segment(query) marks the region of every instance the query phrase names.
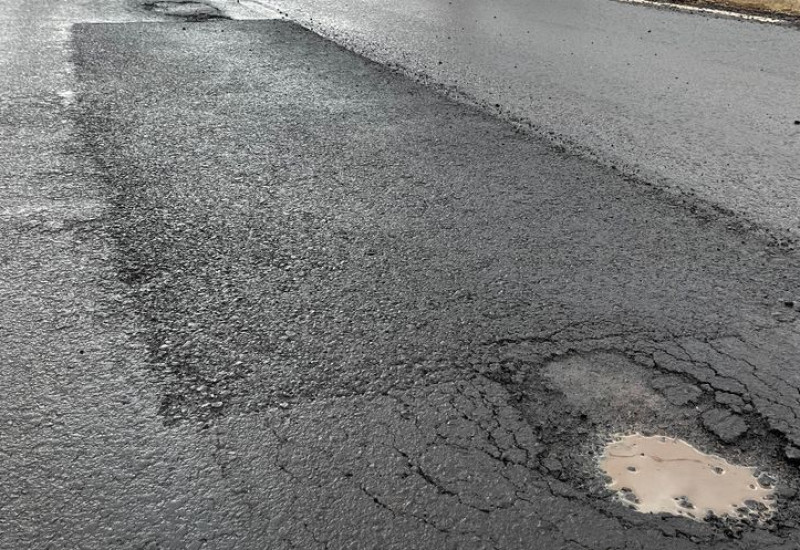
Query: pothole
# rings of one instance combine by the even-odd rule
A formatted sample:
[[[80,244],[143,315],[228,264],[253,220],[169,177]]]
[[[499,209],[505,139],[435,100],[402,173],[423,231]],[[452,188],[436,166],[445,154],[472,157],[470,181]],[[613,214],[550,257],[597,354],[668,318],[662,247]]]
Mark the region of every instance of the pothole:
[[[199,21],[211,19],[228,19],[218,8],[199,2],[188,0],[148,0],[143,3],[144,10],[151,11],[173,17],[178,17],[192,21]]]
[[[609,350],[563,354],[538,363],[533,356],[528,363],[510,357],[496,369],[498,378],[517,392],[520,410],[541,444],[542,452],[536,457],[538,468],[543,474],[570,485],[612,516],[630,519],[634,514],[642,516],[636,521],[670,521],[679,523],[697,520],[694,532],[699,540],[710,542],[721,536],[737,538],[754,531],[775,533],[779,538],[793,536],[800,521],[800,480],[796,466],[785,459],[785,442],[779,434],[772,432],[752,405],[748,395],[739,396],[714,388],[687,375],[659,370],[648,357],[646,344],[641,344],[636,355]],[[633,499],[641,498],[627,486],[610,488],[598,465],[610,435],[617,433],[676,437],[735,464],[757,466],[760,472],[769,472],[772,480],[779,479],[770,498],[764,500],[745,498],[725,503],[728,507],[707,520],[701,503],[691,500],[691,494],[673,494],[668,512],[660,514],[641,514]],[[515,382],[512,377],[523,368],[529,374],[520,382]],[[609,500],[615,498],[629,505],[622,508]],[[748,469],[747,478],[751,483],[756,470]],[[737,425],[736,416],[745,422],[746,428]],[[521,356],[529,350],[514,350]]]
[[[699,521],[720,518],[763,522],[769,519],[775,510],[775,479],[767,474],[759,474],[755,468],[734,465],[720,457],[703,453],[685,441],[675,438],[633,434],[617,436],[606,446],[599,462],[600,468],[611,480],[608,486],[625,504],[642,513],[664,513],[686,517]]]

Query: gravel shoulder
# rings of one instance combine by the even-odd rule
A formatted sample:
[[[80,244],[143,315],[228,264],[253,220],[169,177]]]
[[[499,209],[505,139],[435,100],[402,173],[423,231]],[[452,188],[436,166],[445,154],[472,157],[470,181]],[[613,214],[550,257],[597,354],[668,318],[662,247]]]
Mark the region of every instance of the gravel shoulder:
[[[789,21],[800,22],[800,3],[796,0],[714,0],[710,1],[698,0],[677,0],[673,3],[704,8],[713,8],[730,10],[747,14],[779,16],[786,17]]]

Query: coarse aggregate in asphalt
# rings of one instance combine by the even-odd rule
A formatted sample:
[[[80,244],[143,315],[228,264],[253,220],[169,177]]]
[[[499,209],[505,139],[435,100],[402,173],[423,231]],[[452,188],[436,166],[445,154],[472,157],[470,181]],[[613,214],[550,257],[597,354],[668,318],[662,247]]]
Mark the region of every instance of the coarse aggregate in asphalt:
[[[31,107],[23,97],[3,114],[16,143],[25,145],[25,131],[53,168],[38,181],[19,154],[19,169],[4,169],[4,196],[19,195],[19,208],[4,210],[4,312],[3,379],[8,382],[0,455],[8,479],[0,510],[0,548],[111,548],[794,548],[800,543],[795,499],[798,392],[797,255],[758,233],[729,227],[729,218],[698,214],[675,199],[527,135],[476,109],[465,107],[287,22],[173,22],[75,25],[70,32],[73,70],[43,88]],[[759,466],[778,478],[778,514],[768,526],[694,522],[680,518],[636,514],[608,497],[592,457],[606,434],[624,429],[673,433],[735,461]],[[64,196],[58,208],[31,211],[32,200],[57,188]],[[68,136],[52,135],[53,120],[65,126]]]

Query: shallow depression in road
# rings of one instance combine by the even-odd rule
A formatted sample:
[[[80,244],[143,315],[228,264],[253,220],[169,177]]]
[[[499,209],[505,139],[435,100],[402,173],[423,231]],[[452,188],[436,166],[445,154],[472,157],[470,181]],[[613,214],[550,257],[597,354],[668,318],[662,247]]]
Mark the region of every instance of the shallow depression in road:
[[[166,15],[180,17],[185,17],[191,19],[200,20],[220,18],[225,18],[217,8],[200,2],[196,2],[189,0],[148,0],[143,3],[144,10],[152,11]]]
[[[609,488],[616,491],[621,499],[638,511],[645,513],[666,513],[688,517],[700,521],[710,516],[766,520],[774,510],[774,480],[765,475],[757,478],[755,468],[734,465],[719,457],[703,453],[683,440],[659,436],[632,435],[618,436],[606,446],[599,466],[611,479]]]

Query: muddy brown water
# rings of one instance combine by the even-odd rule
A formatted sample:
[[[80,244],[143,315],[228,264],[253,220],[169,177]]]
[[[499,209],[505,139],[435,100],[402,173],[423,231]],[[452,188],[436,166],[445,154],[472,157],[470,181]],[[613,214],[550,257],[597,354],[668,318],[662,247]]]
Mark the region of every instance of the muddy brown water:
[[[762,485],[756,477],[756,468],[734,465],[720,457],[703,453],[685,441],[675,438],[632,434],[616,436],[606,447],[599,466],[612,479],[608,486],[627,504],[642,513],[665,513],[687,517],[700,521],[712,516],[741,519],[746,517],[767,520],[774,510],[774,485],[768,482]]]

